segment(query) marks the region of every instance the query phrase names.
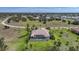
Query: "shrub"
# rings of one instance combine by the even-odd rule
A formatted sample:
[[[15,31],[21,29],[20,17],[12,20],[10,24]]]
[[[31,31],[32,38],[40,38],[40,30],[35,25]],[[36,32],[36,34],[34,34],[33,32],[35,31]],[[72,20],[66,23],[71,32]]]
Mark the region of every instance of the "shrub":
[[[66,22],[66,20],[62,20],[62,22]]]
[[[62,30],[60,33],[61,34],[63,34]]]
[[[51,34],[50,39],[55,40],[55,36],[53,34],[52,36]]]
[[[68,25],[69,24],[72,22],[68,21]]]
[[[65,45],[68,46],[69,44],[68,40]]]
[[[55,46],[52,46],[48,47],[47,51],[59,51],[59,47]]]
[[[69,51],[75,51],[75,48],[73,47],[69,47]]]
[[[24,22],[28,20],[26,18],[22,18],[23,23]]]
[[[79,25],[79,21],[75,21],[71,24],[78,25]]]
[[[56,41],[55,40],[54,45],[58,47],[61,46],[61,42],[60,41]]]

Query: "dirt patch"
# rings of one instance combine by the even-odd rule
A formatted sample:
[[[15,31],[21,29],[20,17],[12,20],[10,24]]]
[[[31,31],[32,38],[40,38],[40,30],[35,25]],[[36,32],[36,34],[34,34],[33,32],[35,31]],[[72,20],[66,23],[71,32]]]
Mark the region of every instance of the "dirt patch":
[[[4,37],[5,41],[5,42],[8,46],[9,50],[10,50],[12,44],[14,44],[17,39],[19,35],[19,31],[20,29],[13,28],[5,29],[4,30],[4,26],[0,24],[0,36],[3,37]],[[12,49],[11,48],[11,50],[12,50]]]

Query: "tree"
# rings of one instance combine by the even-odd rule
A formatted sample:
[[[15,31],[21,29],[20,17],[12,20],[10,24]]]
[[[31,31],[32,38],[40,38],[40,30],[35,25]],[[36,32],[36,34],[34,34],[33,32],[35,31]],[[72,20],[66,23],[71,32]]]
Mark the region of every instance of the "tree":
[[[28,19],[31,21],[35,20],[33,18],[33,17],[28,16]]]
[[[55,36],[53,34],[52,36],[51,34],[50,39],[55,40]]]
[[[32,44],[30,44],[30,48],[32,48]]]
[[[4,29],[9,29],[9,26],[4,26]]]
[[[25,50],[28,49],[28,43],[30,39],[30,38],[29,34],[30,36],[29,32],[26,36],[26,42],[25,40],[26,47],[25,45]]]
[[[68,25],[69,24],[72,22],[68,21]]]
[[[54,45],[58,47],[61,46],[61,42],[60,41],[56,41],[55,40]]]
[[[50,30],[52,28],[48,27],[46,29]]]
[[[4,39],[5,38],[0,38],[0,50],[2,51],[6,50],[7,46],[6,44],[5,46]]]
[[[76,46],[76,50],[78,51],[79,50],[79,46]]]
[[[68,46],[69,44],[68,40],[65,45]]]
[[[79,42],[79,37],[76,37],[78,38],[74,41]]]
[[[78,42],[79,42],[77,38],[75,41]]]
[[[53,21],[53,19],[48,19],[48,21]]]
[[[34,31],[35,27],[35,24],[33,24],[32,28]]]
[[[66,20],[62,20],[62,22],[66,22]]]
[[[18,16],[16,17],[14,17],[13,21],[15,22],[19,22],[20,21],[20,17]]]
[[[43,24],[46,24],[46,20],[45,21],[44,19]]]
[[[42,20],[39,20],[40,23]]]
[[[73,47],[69,47],[69,51],[75,51],[76,49],[72,46]]]
[[[28,31],[30,31],[29,24],[25,25],[27,26],[26,29]]]
[[[26,45],[30,39],[30,33],[28,32],[26,36]]]
[[[60,37],[62,37],[61,33],[59,36]]]
[[[50,34],[50,38],[51,40],[55,40],[55,37],[52,31],[52,30],[49,31]]]
[[[22,17],[22,21],[24,22],[28,20],[27,19]]]
[[[76,38],[79,39],[79,37]]]
[[[8,18],[7,23],[10,23],[11,19],[9,19]]]
[[[75,21],[71,24],[78,25],[79,25],[79,21]]]
[[[63,34],[63,31],[61,31],[60,34]]]
[[[57,22],[58,21],[62,20],[60,18],[56,18]]]

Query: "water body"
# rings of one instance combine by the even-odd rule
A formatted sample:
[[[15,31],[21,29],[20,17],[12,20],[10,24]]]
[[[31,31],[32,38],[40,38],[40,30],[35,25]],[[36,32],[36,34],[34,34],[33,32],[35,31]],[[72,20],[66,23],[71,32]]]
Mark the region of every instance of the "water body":
[[[0,7],[0,13],[79,13],[79,7]]]

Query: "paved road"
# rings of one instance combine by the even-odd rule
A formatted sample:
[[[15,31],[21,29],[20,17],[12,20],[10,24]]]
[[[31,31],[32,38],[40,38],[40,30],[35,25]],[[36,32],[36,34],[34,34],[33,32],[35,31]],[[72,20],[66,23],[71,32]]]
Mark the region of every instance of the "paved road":
[[[24,29],[26,27],[22,26],[17,26],[6,24],[7,20],[13,16],[11,16],[7,17],[4,21],[1,22],[2,25],[7,26],[14,28],[23,28]],[[79,28],[77,27],[51,27],[51,29],[60,29],[64,28],[68,29],[73,28]],[[29,19],[25,16],[21,16],[23,17]]]

